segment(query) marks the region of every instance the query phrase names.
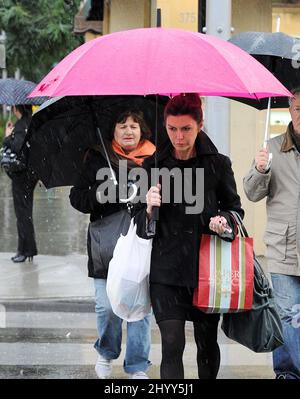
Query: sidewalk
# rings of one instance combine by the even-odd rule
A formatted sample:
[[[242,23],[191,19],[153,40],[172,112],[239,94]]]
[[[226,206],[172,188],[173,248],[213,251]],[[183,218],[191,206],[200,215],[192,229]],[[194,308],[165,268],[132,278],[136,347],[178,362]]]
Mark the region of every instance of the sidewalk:
[[[86,256],[77,254],[61,256],[37,255],[32,263],[13,264],[10,259],[13,253],[0,253],[0,378],[95,378],[94,367],[96,356],[93,344],[96,339],[93,280],[87,277]],[[218,378],[247,379],[254,378],[273,379],[271,354],[256,354],[226,338],[220,328],[219,333],[219,341],[221,352],[221,366]],[[186,325],[186,345],[184,359],[186,378],[197,378],[195,353],[196,349],[193,337],[193,326],[189,321]],[[152,343],[150,357],[153,365],[149,371],[150,378],[159,378],[159,368],[161,356],[160,334],[154,319],[152,325]],[[114,362],[116,378],[126,378],[122,368],[124,350],[120,358]],[[124,328],[124,343],[126,333]]]
[[[0,301],[19,300],[61,299],[67,299],[80,298],[93,301],[94,295],[93,280],[87,276],[87,257],[83,255],[51,256],[47,255],[39,255],[34,258],[32,263],[27,262],[21,263],[13,263],[10,258],[15,254],[12,253],[0,253]]]
[[[14,253],[0,253],[0,301],[21,300],[36,300],[45,299],[50,300],[61,299],[65,300],[80,299],[93,302],[94,298],[94,291],[93,280],[87,276],[87,256],[79,254],[75,254],[63,256],[37,255],[31,263],[27,261],[23,263],[13,263],[10,258]],[[259,257],[262,266],[265,268],[265,258]]]

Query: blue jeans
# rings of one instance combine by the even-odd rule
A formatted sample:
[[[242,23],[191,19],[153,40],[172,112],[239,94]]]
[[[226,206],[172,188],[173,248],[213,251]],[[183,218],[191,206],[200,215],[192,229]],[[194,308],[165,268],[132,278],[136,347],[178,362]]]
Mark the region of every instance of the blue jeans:
[[[273,365],[276,376],[281,375],[288,379],[300,379],[300,277],[271,273],[272,282],[274,289],[275,299],[282,322],[284,341],[284,345],[276,349],[273,353]]]
[[[97,325],[97,329],[99,337],[94,346],[98,353],[105,358],[110,360],[118,358],[121,352],[122,334],[122,322],[124,321],[113,313],[109,300],[106,293],[106,279],[94,279],[95,289],[95,294],[96,306],[95,306]],[[127,337],[125,358],[123,367],[126,373],[133,373],[139,371],[147,371],[151,363],[148,359],[150,350],[151,338],[151,328],[150,324],[151,318],[150,314],[142,320],[135,322],[127,322]]]

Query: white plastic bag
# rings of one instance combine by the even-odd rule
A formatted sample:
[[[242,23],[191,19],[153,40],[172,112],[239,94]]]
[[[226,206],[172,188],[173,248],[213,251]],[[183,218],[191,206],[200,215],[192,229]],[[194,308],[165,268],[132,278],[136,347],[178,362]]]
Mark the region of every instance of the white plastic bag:
[[[152,239],[143,239],[137,236],[136,231],[136,227],[132,218],[128,232],[125,236],[121,235],[116,244],[112,258],[109,264],[106,289],[107,293],[113,312],[119,317],[127,321],[137,321],[142,319],[150,312],[151,308],[149,288],[149,280],[151,256],[152,244]]]

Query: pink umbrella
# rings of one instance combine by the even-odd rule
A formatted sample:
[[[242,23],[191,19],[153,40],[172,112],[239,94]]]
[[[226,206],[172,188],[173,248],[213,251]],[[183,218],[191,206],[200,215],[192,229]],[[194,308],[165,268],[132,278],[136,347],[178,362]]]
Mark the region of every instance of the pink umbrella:
[[[62,60],[37,86],[29,97],[42,96],[102,95],[123,95],[132,94],[137,95],[160,94],[171,95],[192,92],[205,96],[218,96],[241,97],[257,99],[276,96],[291,96],[290,92],[264,67],[247,53],[235,45],[212,36],[176,29],[154,28],[144,28],[109,34],[86,43],[76,49]],[[97,132],[101,141],[100,127],[96,127]],[[157,128],[154,135],[157,143]],[[159,215],[155,215],[156,221]]]
[[[274,96],[291,96],[290,92],[265,68],[251,56],[233,44],[212,36],[176,29],[154,28],[144,28],[112,33],[85,43],[66,56],[37,86],[29,96],[105,95],[138,94],[136,95],[159,94],[174,95],[180,93],[195,92],[205,96],[220,96],[241,97],[257,99]]]

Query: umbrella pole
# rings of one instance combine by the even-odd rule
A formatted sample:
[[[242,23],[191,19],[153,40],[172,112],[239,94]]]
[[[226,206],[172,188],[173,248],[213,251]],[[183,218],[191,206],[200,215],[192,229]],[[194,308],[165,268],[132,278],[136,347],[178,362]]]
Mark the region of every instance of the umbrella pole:
[[[279,16],[277,17],[276,26],[276,32],[280,32],[281,17]]]
[[[97,125],[97,121],[95,112],[91,104],[90,102],[90,104],[91,114],[94,121],[94,125],[96,126],[96,131],[99,138],[105,154],[110,170],[111,174],[111,179],[112,179],[115,186],[118,185],[118,184],[115,173],[111,165],[110,159],[108,154],[106,148],[102,135],[100,129]]]
[[[155,178],[155,185],[159,183],[158,178],[158,172],[157,167],[158,163],[157,156],[158,136],[158,131],[157,133],[158,125],[158,95],[156,95],[156,101],[155,120],[155,145],[156,149],[155,154]],[[158,221],[159,219],[159,208],[157,207],[153,207],[152,214],[152,220],[154,221]]]
[[[158,175],[157,164],[158,164],[157,160],[157,156],[158,136],[158,131],[157,133],[158,127],[158,96],[156,93],[155,112],[155,147],[156,147],[154,163],[155,171],[155,185],[159,183],[158,179]],[[156,223],[159,219],[159,207],[153,207],[152,212],[151,218],[153,222],[152,231],[154,235],[156,232]],[[161,27],[161,10],[159,7],[157,10],[157,27]]]
[[[156,147],[154,163],[155,169],[155,185],[159,183],[158,178],[158,173],[157,166],[158,162],[157,157],[158,135],[158,131],[157,133],[158,127],[158,96],[156,93],[155,114],[155,147]],[[156,229],[156,223],[159,219],[159,207],[153,207],[152,212],[151,218],[154,223],[153,224],[152,231],[155,235]],[[157,10],[157,27],[161,27],[161,10],[159,7]]]
[[[114,184],[114,185],[118,185],[117,179],[116,178],[115,173],[111,165],[111,164],[106,148],[101,132],[99,127],[96,127],[97,132],[99,139],[100,137],[101,144],[104,150],[105,155],[110,169],[111,175],[111,179],[113,180]]]
[[[267,114],[266,118],[265,129],[264,139],[264,143],[263,147],[266,148],[267,148],[267,144],[269,137],[269,133],[270,115],[271,101],[271,97],[269,97],[268,100]]]
[[[264,141],[263,148],[267,149],[267,146],[269,138],[270,117],[271,101],[271,97],[268,98],[268,103],[266,121],[265,128]],[[269,157],[268,162],[266,166],[266,170],[268,170],[270,167],[272,160],[272,153],[269,153]]]
[[[11,122],[12,107],[13,106],[9,106],[9,112],[8,121]]]

